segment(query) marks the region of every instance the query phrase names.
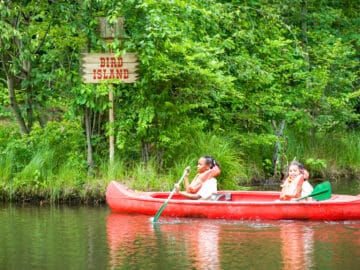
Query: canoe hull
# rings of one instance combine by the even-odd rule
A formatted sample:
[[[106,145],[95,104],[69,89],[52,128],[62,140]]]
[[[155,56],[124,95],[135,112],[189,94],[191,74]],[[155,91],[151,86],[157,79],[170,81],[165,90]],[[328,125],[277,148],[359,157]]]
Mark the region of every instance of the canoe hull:
[[[360,195],[356,196],[342,195],[333,195],[332,198],[326,201],[276,201],[279,197],[279,192],[267,191],[232,191],[232,201],[211,201],[191,200],[185,199],[175,194],[169,202],[161,215],[163,216],[207,218],[216,219],[279,220],[287,219],[290,220],[360,220]],[[112,212],[125,213],[133,213],[149,215],[155,215],[158,210],[165,202],[169,194],[168,192],[135,192],[117,182],[113,181],[107,186],[106,197],[107,203]]]

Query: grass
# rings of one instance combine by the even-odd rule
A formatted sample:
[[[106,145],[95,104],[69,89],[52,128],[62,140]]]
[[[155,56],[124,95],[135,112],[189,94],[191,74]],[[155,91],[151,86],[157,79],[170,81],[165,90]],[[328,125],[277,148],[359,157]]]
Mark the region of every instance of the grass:
[[[286,152],[290,160],[295,157],[306,165],[309,169],[312,175],[316,177],[329,178],[345,178],[360,177],[360,137],[358,132],[352,132],[348,133],[337,133],[314,137],[316,138],[304,137],[298,138],[292,134],[288,134],[289,138],[288,148]]]
[[[250,183],[250,179],[258,174],[263,175],[269,164],[263,162],[264,155],[268,160],[268,149],[265,153],[258,144],[245,150],[251,152],[251,157],[261,156],[261,158],[251,158],[245,154],[233,138],[221,135],[209,133],[200,133],[192,135],[188,142],[173,160],[172,165],[165,169],[160,169],[155,159],[150,160],[147,164],[138,161],[126,162],[117,159],[110,167],[106,160],[91,172],[89,174],[84,163],[84,158],[74,142],[74,148],[70,148],[63,151],[61,143],[40,144],[41,147],[31,147],[32,151],[26,152],[31,142],[27,141],[21,146],[21,141],[0,147],[0,200],[25,202],[32,201],[51,203],[68,202],[99,203],[104,202],[104,197],[107,184],[112,180],[121,181],[136,190],[158,190],[167,191],[171,190],[182,174],[185,168],[190,164],[191,168],[190,180],[195,176],[197,160],[201,155],[212,155],[221,165],[222,174],[218,178],[219,189],[239,189],[241,185]],[[319,136],[312,138],[304,136],[298,137],[289,131],[287,135],[288,139],[284,161],[291,161],[294,157],[305,164],[312,177],[319,177],[333,179],[354,178],[360,178],[360,135],[355,132]]]

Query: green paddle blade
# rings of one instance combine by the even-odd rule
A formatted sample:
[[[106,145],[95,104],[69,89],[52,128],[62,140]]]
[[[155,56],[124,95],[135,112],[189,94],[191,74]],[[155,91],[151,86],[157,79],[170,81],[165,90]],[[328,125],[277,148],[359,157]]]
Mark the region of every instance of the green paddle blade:
[[[331,185],[329,181],[326,181],[319,184],[315,187],[313,191],[310,195],[312,197],[316,200],[319,201],[326,200],[330,198],[332,193]]]

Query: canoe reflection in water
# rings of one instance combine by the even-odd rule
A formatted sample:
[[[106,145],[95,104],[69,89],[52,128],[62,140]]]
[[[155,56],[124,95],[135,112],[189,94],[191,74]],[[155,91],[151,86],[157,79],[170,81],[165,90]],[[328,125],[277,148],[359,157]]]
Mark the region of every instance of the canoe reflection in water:
[[[281,246],[281,251],[283,262],[283,270],[292,269],[290,270],[303,269],[359,269],[360,257],[360,221],[328,222],[300,222],[288,221],[286,222],[281,222],[280,229]]]
[[[220,265],[219,256],[219,231],[220,227],[218,224],[214,224],[201,222],[201,223],[194,225],[197,227],[192,230],[185,233],[189,233],[185,240],[187,252],[187,258],[191,258],[191,263],[192,269],[221,269]]]
[[[108,269],[115,269],[256,269],[285,269],[357,269],[360,262],[360,221],[329,222],[315,221],[248,221],[212,220],[188,218],[179,219],[167,217],[162,217],[161,222],[153,224],[150,216],[110,213],[107,218],[107,235],[109,250]]]
[[[218,240],[219,228],[218,224],[207,223],[202,220],[184,220],[187,222],[172,219],[168,222],[152,224],[151,219],[147,216],[110,213],[107,219],[107,233],[109,249],[109,265],[111,269],[214,269],[221,269],[219,259]]]
[[[281,224],[280,231],[280,236],[282,243],[281,253],[283,260],[283,270],[312,269],[312,259],[314,247],[314,243],[313,236],[314,233],[312,228],[303,223],[289,223]]]

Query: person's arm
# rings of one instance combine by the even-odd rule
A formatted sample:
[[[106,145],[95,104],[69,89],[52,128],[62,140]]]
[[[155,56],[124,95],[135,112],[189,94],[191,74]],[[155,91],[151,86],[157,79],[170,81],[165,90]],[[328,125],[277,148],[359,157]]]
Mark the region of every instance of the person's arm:
[[[216,177],[216,176],[220,175],[221,171],[219,167],[216,164],[213,168],[208,170],[201,174],[201,181],[204,182],[209,179],[212,178]]]
[[[200,189],[203,183],[207,180],[215,177],[219,175],[221,172],[220,168],[216,165],[213,168],[206,171],[194,178],[193,182],[190,185],[186,186],[186,181],[185,183],[186,191],[189,193],[197,193]]]
[[[187,192],[189,193],[193,193],[193,194],[197,192],[198,192],[198,191],[201,187],[202,186],[202,182],[198,180],[200,180],[201,179],[197,179],[193,181],[186,189]]]
[[[191,184],[189,184],[188,177],[187,175],[184,179],[184,183],[186,192],[195,194],[201,187],[202,186],[202,182],[199,174],[197,174],[192,181]]]
[[[195,193],[195,194],[190,193],[181,191],[180,191],[177,193],[183,196],[193,200],[197,200],[201,198],[201,196]]]
[[[286,192],[287,194],[288,182],[288,178],[286,178],[281,185],[282,189],[281,188],[280,198],[278,199],[282,200],[286,200],[287,199]]]
[[[201,196],[195,193],[195,194],[190,193],[186,192],[180,191],[180,186],[179,184],[175,184],[176,192],[176,193],[181,195],[190,199],[196,200],[201,198]]]
[[[189,169],[184,178],[184,182],[185,190],[188,192],[190,192],[189,187],[190,189],[189,179],[188,181],[188,176],[190,172],[190,169]]]

